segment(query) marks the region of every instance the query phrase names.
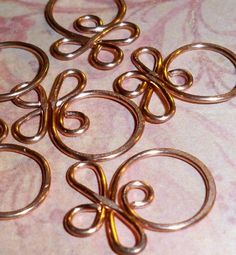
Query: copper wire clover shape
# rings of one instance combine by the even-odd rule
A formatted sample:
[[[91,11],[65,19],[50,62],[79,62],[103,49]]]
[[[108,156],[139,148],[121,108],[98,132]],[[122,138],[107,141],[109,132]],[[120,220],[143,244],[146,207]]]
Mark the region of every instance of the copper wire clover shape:
[[[126,12],[126,3],[122,0],[116,0],[115,2],[118,8],[117,14],[112,21],[104,25],[103,21],[98,16],[92,15],[87,15],[80,17],[74,21],[73,25],[76,32],[69,31],[60,25],[58,23],[55,19],[53,14],[55,5],[58,0],[50,0],[47,5],[45,11],[45,16],[48,23],[54,30],[64,36],[64,38],[62,38],[53,43],[51,47],[51,52],[54,57],[60,60],[70,60],[75,58],[82,54],[87,50],[91,49],[89,56],[89,63],[96,68],[104,70],[109,70],[115,67],[121,63],[123,59],[123,51],[118,47],[129,44],[136,40],[139,36],[140,32],[139,28],[134,23],[122,21]],[[130,32],[129,37],[118,39],[103,39],[103,37],[113,31],[117,31],[120,30],[126,30]],[[109,52],[113,55],[113,59],[109,62],[101,61],[98,57],[101,50]],[[60,50],[61,46],[71,44],[80,47],[72,52],[66,53]],[[87,21],[93,22],[94,26],[90,27],[82,24]],[[88,34],[92,34],[91,38],[84,35],[84,33]]]
[[[190,226],[204,218],[209,212],[214,204],[216,193],[216,189],[214,180],[208,168],[199,160],[193,156],[185,152],[179,150],[167,148],[161,148],[144,151],[135,155],[123,163],[117,170],[113,176],[109,188],[108,187],[105,174],[102,168],[98,164],[90,162],[80,162],[76,163],[69,168],[67,172],[67,180],[70,186],[93,202],[89,204],[82,204],[77,206],[72,209],[65,215],[64,222],[65,229],[72,235],[79,237],[85,237],[94,233],[100,229],[105,221],[107,236],[110,245],[113,251],[118,254],[138,254],[146,247],[147,239],[144,229],[155,231],[166,231],[166,232],[179,230]],[[154,192],[151,186],[144,182],[137,180],[131,181],[119,188],[120,179],[136,161],[151,157],[157,156],[174,157],[189,164],[199,173],[203,180],[206,188],[205,197],[204,201],[200,209],[191,217],[183,221],[175,223],[160,223],[152,222],[143,218],[137,213],[135,209],[140,209],[153,201],[154,197]],[[133,235],[135,240],[135,244],[129,248],[120,242],[116,227],[115,217],[121,221],[129,228]],[[99,193],[95,192],[79,182],[76,173],[84,169],[88,169],[94,172],[96,176]],[[74,218],[83,212],[95,212],[95,218],[91,226],[86,228],[81,228],[74,225]],[[145,196],[142,201],[128,201],[128,191],[137,189],[143,191]],[[117,195],[119,204],[116,203]]]
[[[84,73],[76,69],[68,69],[59,74],[56,78],[49,97],[49,132],[51,140],[58,149],[68,156],[80,160],[102,161],[114,158],[129,150],[140,138],[144,129],[144,120],[140,111],[136,104],[127,98],[111,91],[99,90],[95,90],[83,91],[86,84],[86,77]],[[77,111],[69,111],[68,109],[72,103],[89,98],[102,98],[114,101],[122,105],[130,112],[134,119],[134,130],[131,136],[125,144],[114,150],[109,152],[94,154],[85,153],[74,150],[66,145],[61,139],[60,134],[67,136],[75,136],[80,135],[89,128],[89,118],[82,113]],[[66,78],[72,77],[78,80],[77,86],[72,91],[60,98],[59,97],[60,90]],[[71,119],[78,119],[80,122],[80,127],[73,129],[67,129],[64,124],[64,118]]]
[[[141,47],[135,50],[131,55],[131,59],[137,70],[125,72],[115,79],[113,85],[114,91],[131,99],[135,98],[142,95],[139,107],[146,121],[156,124],[160,124],[167,121],[174,116],[176,110],[174,97],[187,102],[201,104],[207,104],[220,103],[228,100],[232,98],[236,95],[236,85],[227,93],[210,96],[204,96],[187,93],[186,90],[193,85],[193,75],[188,71],[180,68],[169,70],[171,63],[180,55],[186,52],[196,50],[207,50],[216,52],[224,56],[236,67],[236,55],[228,49],[218,45],[210,43],[194,43],[192,44],[184,45],[173,52],[163,60],[161,53],[156,49],[152,47]],[[161,101],[164,107],[164,113],[161,115],[157,115],[150,111],[149,106],[154,93],[157,95]],[[126,90],[124,86],[124,81],[135,79],[142,81],[134,90]],[[140,56],[144,56],[145,55],[153,56],[153,68],[151,69],[141,60]],[[173,77],[182,77],[184,81],[182,84],[175,84],[172,80]]]
[[[49,67],[49,60],[45,52],[36,46],[28,43],[17,41],[8,41],[6,42],[0,42],[0,49],[11,48],[21,49],[31,53],[35,56],[38,61],[39,68],[35,77],[32,81],[28,81],[20,83],[16,85],[12,88],[10,92],[0,94],[0,102],[4,102],[10,100],[17,106],[24,109],[33,109],[24,116],[23,116],[18,119],[13,123],[11,128],[12,134],[16,140],[20,142],[30,144],[35,143],[42,139],[45,135],[47,131],[48,113],[48,105],[46,93],[44,89],[41,85],[41,83],[47,74]],[[23,124],[36,117],[40,117],[39,126],[37,131],[34,135],[28,136],[23,134],[21,128]],[[33,91],[37,93],[38,99],[37,101],[26,101],[20,98],[30,92]]]

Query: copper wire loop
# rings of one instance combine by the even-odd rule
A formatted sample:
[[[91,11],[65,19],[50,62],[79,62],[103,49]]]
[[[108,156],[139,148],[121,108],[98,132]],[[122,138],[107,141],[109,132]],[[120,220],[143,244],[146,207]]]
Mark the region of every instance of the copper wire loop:
[[[163,67],[163,72],[165,80],[167,81],[166,86],[169,92],[174,96],[181,100],[186,101],[192,103],[206,104],[219,103],[226,101],[232,98],[236,95],[236,86],[233,87],[229,92],[222,94],[211,96],[203,96],[186,93],[173,83],[171,82],[170,77],[168,70],[169,66],[173,61],[176,58],[180,55],[186,52],[196,50],[207,50],[216,52],[226,57],[234,66],[236,69],[236,57],[235,53],[226,48],[215,44],[209,43],[204,43],[195,43],[186,45],[179,48],[173,52],[165,59]],[[186,71],[188,77],[185,81],[184,85],[188,88],[192,85],[193,79],[192,75]]]
[[[105,221],[106,231],[110,246],[115,253],[120,254],[138,254],[145,248],[147,240],[143,229],[155,231],[164,231],[166,232],[179,230],[190,226],[199,221],[207,215],[211,209],[214,203],[216,195],[216,189],[213,177],[206,166],[200,160],[189,154],[179,150],[167,148],[161,148],[159,149],[153,149],[144,151],[135,155],[123,163],[114,174],[108,190],[106,177],[102,168],[98,164],[90,162],[84,162],[76,163],[69,168],[67,172],[67,180],[70,186],[93,202],[92,203],[79,205],[70,210],[64,217],[64,227],[70,234],[79,237],[86,237],[98,231]],[[150,157],[155,157],[157,156],[174,157],[191,165],[201,176],[204,182],[206,190],[203,204],[199,210],[195,215],[188,219],[180,222],[168,224],[157,223],[149,221],[143,218],[136,213],[135,209],[144,207],[151,203],[154,199],[154,192],[151,186],[144,182],[138,180],[132,181],[119,188],[120,179],[125,174],[129,167],[139,160]],[[115,222],[115,217],[121,221],[130,229],[134,236],[135,240],[135,244],[131,247],[126,247],[120,243]],[[85,186],[76,177],[76,173],[85,169],[91,170],[95,173],[98,185],[98,194]],[[95,212],[95,218],[90,227],[85,228],[81,228],[74,225],[74,220],[81,212],[86,213]],[[138,189],[144,192],[144,199],[141,201],[135,201],[129,202],[128,197],[128,192],[133,189]],[[117,196],[119,204],[116,204]]]
[[[16,41],[8,41],[6,42],[0,42],[0,50],[6,48],[13,48],[22,49],[31,53],[37,58],[39,64],[39,68],[37,74],[33,80],[29,82],[25,83],[25,85],[16,90],[17,84],[15,88],[13,88],[11,92],[5,93],[0,94],[0,102],[8,101],[13,99],[26,93],[35,88],[45,77],[48,71],[49,65],[49,61],[47,55],[39,48],[34,45],[28,43]]]
[[[150,47],[141,47],[134,51],[131,56],[131,60],[138,70],[139,71],[130,71],[123,74],[116,78],[113,84],[114,91],[123,95],[129,98],[135,98],[143,94],[139,107],[146,121],[151,123],[158,124],[163,123],[169,120],[175,113],[175,103],[173,97],[169,93],[166,88],[166,81],[162,77],[162,72],[163,62],[162,57],[159,51],[154,48]],[[164,114],[160,115],[153,114],[149,109],[149,105],[154,93],[161,101],[164,107]],[[137,88],[133,90],[126,90],[123,85],[124,81],[129,79],[137,79],[141,81]],[[153,66],[153,70],[149,69],[140,59],[140,56],[145,54],[153,57],[154,61]]]
[[[28,144],[36,143],[37,142],[44,137],[47,131],[48,113],[48,105],[46,93],[44,89],[40,84],[43,80],[48,72],[49,64],[49,60],[46,54],[39,48],[31,44],[15,41],[11,41],[7,42],[0,42],[0,48],[17,48],[22,49],[31,53],[37,58],[39,66],[37,74],[34,79],[30,82],[26,82],[20,83],[14,86],[9,93],[0,94],[0,102],[11,100],[15,105],[21,108],[28,109],[33,109],[33,111],[20,118],[13,123],[11,130],[13,137],[20,142]],[[22,125],[36,117],[40,117],[39,126],[37,131],[34,135],[28,136],[23,134],[21,129]],[[39,100],[35,102],[25,101],[20,97],[32,91],[36,91]]]
[[[76,32],[69,31],[57,23],[53,15],[55,5],[58,0],[49,0],[45,10],[45,16],[48,23],[54,30],[64,36],[64,37],[52,44],[51,49],[51,54],[56,58],[60,60],[70,60],[75,58],[82,54],[89,49],[91,49],[89,56],[89,63],[96,68],[103,70],[109,70],[115,67],[121,63],[123,59],[123,51],[118,46],[126,45],[131,43],[139,37],[140,31],[138,27],[134,24],[129,22],[122,22],[126,12],[126,3],[122,0],[115,0],[118,10],[117,14],[112,21],[105,25],[102,19],[94,15],[88,15],[82,16],[75,20],[73,24]],[[115,30],[126,30],[130,32],[130,34],[127,38],[117,39],[107,39],[103,40],[104,36]],[[106,51],[111,53],[113,57],[113,61],[107,62],[101,61],[99,58],[100,51]],[[80,47],[72,52],[66,53],[60,50],[61,46],[71,44]],[[83,24],[88,21],[92,22],[95,26],[87,26]],[[93,34],[89,37],[81,34]]]
[[[1,118],[0,121],[0,144],[8,135],[9,130],[7,125]]]
[[[58,75],[53,85],[49,98],[49,130],[50,138],[58,149],[68,156],[79,160],[100,161],[111,159],[120,155],[130,149],[140,138],[144,129],[144,121],[141,112],[135,103],[125,97],[110,91],[97,90],[83,91],[86,84],[86,78],[85,74],[78,70],[74,69],[69,69]],[[77,151],[70,148],[64,143],[60,137],[59,133],[65,136],[76,136],[81,134],[87,130],[89,126],[89,118],[80,112],[67,110],[70,106],[72,104],[77,101],[86,99],[87,98],[102,98],[114,101],[125,107],[132,115],[134,119],[134,130],[131,136],[125,144],[114,150],[109,152],[97,154],[90,154]],[[77,80],[77,86],[72,91],[60,98],[59,97],[60,90],[66,78],[73,77]],[[75,129],[68,129],[64,127],[64,118],[70,118],[79,120],[80,126]]]
[[[236,86],[234,86],[232,90],[226,93],[213,96],[202,96],[186,93],[185,91],[193,85],[193,77],[191,73],[183,69],[178,69],[168,70],[170,65],[174,59],[184,52],[195,50],[207,50],[214,51],[223,55],[236,67],[236,55],[231,51],[219,45],[208,43],[195,43],[183,46],[173,52],[163,61],[162,57],[160,52],[154,48],[150,47],[141,47],[134,51],[131,56],[131,60],[138,70],[139,71],[130,71],[123,74],[116,78],[113,84],[114,91],[115,91],[129,98],[135,98],[141,95],[143,95],[140,102],[140,108],[146,121],[159,124],[168,121],[174,114],[176,109],[173,97],[192,103],[207,104],[218,103],[226,101],[230,99],[236,95]],[[154,115],[149,109],[149,105],[154,92],[160,99],[164,107],[164,115]],[[142,82],[133,90],[128,90],[124,88],[124,81],[130,79],[137,79]],[[152,70],[147,67],[140,59],[140,56],[145,54],[153,57],[154,61]],[[182,77],[185,81],[181,84],[175,84],[170,80],[174,77]]]
[[[28,144],[36,143],[44,137],[47,131],[48,127],[48,104],[47,97],[46,93],[44,89],[41,85],[38,85],[32,90],[36,92],[38,97],[38,101],[32,102],[34,101],[26,101],[22,100],[19,96],[13,99],[12,102],[17,106],[21,108],[28,109],[33,109],[33,111],[28,113],[24,116],[21,117],[12,124],[11,130],[13,137],[20,142]],[[22,125],[26,123],[32,119],[38,117],[40,118],[38,130],[37,130],[36,134],[29,136],[24,135],[21,130]],[[21,88],[25,86],[29,83],[23,83],[18,85],[11,91],[16,91]]]
[[[119,194],[119,201],[125,211],[137,220],[138,224],[147,229],[154,231],[174,231],[182,229],[190,226],[196,223],[206,216],[209,212],[213,206],[215,200],[216,194],[216,190],[215,183],[213,177],[207,167],[198,159],[190,154],[176,149],[170,148],[161,148],[159,149],[153,149],[144,151],[135,155],[123,163],[118,169],[114,175],[111,181],[109,189],[110,193],[110,199],[114,201],[116,198],[118,191],[118,186],[121,178],[129,168],[132,165],[137,161],[146,158],[159,156],[172,157],[183,161],[191,165],[200,175],[203,179],[206,191],[205,194],[205,198],[203,204],[199,210],[195,215],[188,219],[180,222],[174,223],[169,224],[169,223],[164,224],[162,223],[155,223],[144,219],[137,214],[134,209],[134,205],[129,203],[127,195],[130,188],[134,188],[132,183],[132,187],[130,184],[123,187],[123,192]],[[153,197],[153,193],[147,185],[143,185],[147,191],[144,193],[152,195]],[[150,201],[154,200],[151,196]],[[145,201],[148,199],[146,197]],[[150,203],[148,200],[148,204]]]
[[[107,182],[106,177],[102,168],[98,164],[90,162],[83,162],[79,163],[76,163],[69,168],[67,172],[67,180],[70,186],[93,202],[89,204],[84,204],[77,206],[72,209],[65,215],[64,220],[64,226],[67,231],[72,235],[79,237],[85,237],[90,235],[98,231],[105,221],[107,237],[109,241],[111,247],[113,251],[117,254],[137,254],[141,252],[145,247],[147,241],[146,236],[143,230],[138,224],[135,219],[128,214],[120,207],[116,204],[114,200],[109,199],[109,191],[107,187]],[[75,175],[76,171],[80,171],[84,168],[93,171],[96,176],[97,182],[98,184],[99,194],[94,192],[85,186],[80,182],[76,180]],[[124,246],[120,243],[115,223],[115,216],[126,225],[130,230],[133,234],[135,239],[135,243],[132,247],[128,247]],[[79,228],[74,225],[73,221],[74,217],[82,212],[95,212],[96,214],[95,219],[90,227],[86,228]]]
[[[22,146],[14,144],[6,144],[0,143],[0,152],[11,152],[24,155],[25,156],[34,160],[40,167],[42,175],[42,182],[39,193],[38,194],[31,203],[24,207],[20,209],[14,210],[15,211],[0,212],[0,220],[9,220],[21,217],[29,213],[33,210],[35,209],[44,201],[48,194],[50,186],[51,180],[51,175],[50,168],[45,158],[38,153],[32,150]],[[6,124],[3,120],[0,119],[0,141],[2,142],[4,138],[6,138],[8,132],[8,128]]]

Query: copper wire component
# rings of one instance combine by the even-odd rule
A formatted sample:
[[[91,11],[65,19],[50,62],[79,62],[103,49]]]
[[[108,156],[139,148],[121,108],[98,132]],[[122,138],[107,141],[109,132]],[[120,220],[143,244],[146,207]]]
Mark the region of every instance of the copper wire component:
[[[19,97],[14,98],[12,101],[16,106],[27,109],[33,109],[33,111],[28,113],[24,116],[19,118],[18,120],[14,122],[11,128],[11,131],[14,138],[20,142],[30,144],[35,143],[42,139],[45,135],[47,131],[48,121],[48,106],[47,97],[46,93],[44,89],[41,85],[39,85],[33,89],[37,94],[38,96],[38,101],[34,102],[26,101],[23,100]],[[37,133],[31,136],[27,136],[21,133],[21,126],[33,118],[37,118],[35,117],[40,117],[39,126],[37,132]],[[22,87],[26,85],[28,83],[23,83],[14,88],[15,89],[17,90]]]
[[[11,41],[7,42],[0,42],[0,48],[13,48],[22,49],[33,54],[37,58],[39,66],[37,74],[34,79],[30,82],[25,82],[18,84],[13,87],[9,93],[0,94],[0,102],[11,100],[16,106],[23,108],[30,109],[35,109],[29,113],[15,121],[11,128],[12,134],[16,140],[20,142],[29,144],[37,142],[44,137],[47,131],[48,111],[48,105],[46,93],[44,89],[40,84],[40,83],[45,77],[48,71],[49,65],[49,61],[47,55],[39,48],[31,44],[26,43],[17,41]],[[40,117],[40,120],[38,130],[35,135],[29,136],[22,134],[21,129],[22,125],[32,119],[32,118]],[[38,102],[28,102],[21,99],[21,95],[22,96],[34,90],[38,96]]]
[[[13,88],[11,92],[0,94],[0,102],[2,102],[11,100],[28,92],[35,88],[45,77],[48,71],[49,65],[49,61],[47,55],[41,49],[34,45],[28,43],[16,41],[9,41],[5,42],[0,42],[0,49],[7,48],[13,48],[22,49],[33,54],[37,59],[39,64],[39,68],[37,74],[33,80],[29,82],[26,82],[24,86],[21,86],[17,85]],[[19,89],[16,88],[18,87]]]
[[[168,71],[168,69],[173,60],[183,53],[195,50],[207,50],[216,52],[226,57],[234,66],[236,69],[236,57],[235,53],[226,48],[222,47],[222,46],[210,43],[205,43],[199,42],[201,43],[196,43],[185,45],[177,49],[173,52],[165,59],[163,67],[163,76],[167,82],[166,86],[169,92],[175,97],[181,100],[186,101],[192,103],[207,104],[220,103],[228,100],[232,98],[236,95],[236,86],[233,87],[229,92],[222,94],[210,96],[204,96],[191,94],[187,93],[174,84],[170,79],[171,75],[170,75],[173,71]],[[186,78],[183,85],[187,88],[191,86],[193,82],[193,77],[188,71],[182,70],[186,74]]]
[[[53,85],[49,98],[49,133],[52,141],[59,150],[70,157],[80,160],[84,160],[99,161],[111,159],[120,155],[128,150],[138,141],[142,134],[144,127],[144,121],[141,112],[135,103],[125,97],[110,91],[97,90],[83,91],[86,84],[86,76],[81,71],[74,69],[69,69],[58,75]],[[86,131],[89,126],[89,118],[80,112],[67,110],[72,103],[82,100],[87,98],[103,98],[117,102],[125,107],[133,116],[135,125],[134,130],[131,136],[125,144],[114,150],[109,152],[97,154],[90,154],[76,151],[68,147],[61,139],[59,133],[66,136],[76,136]],[[74,77],[77,81],[77,86],[72,91],[60,98],[58,98],[60,90],[64,81],[67,77]],[[70,118],[79,120],[80,126],[77,128],[71,130],[64,127],[64,118]]]
[[[79,163],[76,163],[69,168],[67,172],[67,180],[70,186],[93,202],[94,203],[88,204],[84,204],[77,206],[72,209],[65,215],[64,220],[64,226],[67,231],[72,235],[79,237],[85,237],[90,235],[98,231],[101,227],[105,220],[106,226],[106,230],[108,239],[112,249],[115,253],[120,254],[138,254],[145,248],[146,244],[146,236],[143,230],[137,223],[135,219],[128,214],[113,201],[109,199],[107,185],[106,177],[102,168],[98,164],[90,162],[83,162]],[[94,192],[76,180],[75,175],[75,171],[80,171],[84,168],[91,170],[95,173],[98,182],[99,194]],[[114,220],[114,216],[123,222],[130,230],[133,234],[135,239],[135,245],[132,247],[126,247],[121,244],[118,237]],[[96,214],[95,219],[90,227],[86,228],[79,228],[73,225],[73,218],[81,212],[95,212]],[[108,223],[108,216],[112,217],[111,221]],[[110,212],[112,212],[112,216],[111,216]]]
[[[67,172],[67,180],[70,186],[93,202],[92,203],[79,205],[70,210],[64,217],[64,227],[70,234],[79,237],[86,237],[98,231],[105,221],[107,237],[112,250],[118,254],[138,254],[145,248],[147,240],[144,229],[155,231],[164,231],[166,232],[179,230],[190,226],[196,223],[205,217],[211,209],[214,203],[216,195],[216,189],[214,180],[209,170],[200,160],[189,154],[179,150],[168,148],[161,148],[144,151],[135,155],[123,163],[114,174],[108,190],[107,185],[106,177],[103,170],[98,164],[90,162],[84,162],[76,163],[69,168]],[[151,186],[144,182],[138,180],[132,181],[123,186],[119,189],[120,178],[125,174],[129,167],[139,160],[150,157],[155,157],[157,156],[174,157],[191,165],[199,173],[203,180],[206,188],[205,197],[203,204],[197,213],[188,219],[177,223],[156,223],[147,220],[138,215],[135,209],[144,207],[152,202],[154,198],[154,192]],[[115,222],[115,217],[122,221],[133,233],[135,240],[135,244],[131,247],[126,247],[120,243]],[[94,172],[97,180],[99,193],[92,191],[76,179],[76,173],[84,169],[88,169]],[[91,225],[86,228],[82,228],[75,226],[74,220],[81,212],[85,213],[96,212],[95,218]],[[145,196],[142,201],[134,201],[130,202],[128,199],[128,192],[133,189],[138,189],[144,192]],[[119,204],[116,203],[117,195]]]
[[[134,217],[141,226],[149,230],[156,231],[174,231],[182,229],[190,226],[196,223],[205,217],[210,211],[213,206],[215,200],[216,194],[216,189],[214,180],[212,175],[206,166],[198,159],[190,154],[176,149],[170,148],[162,148],[158,149],[153,149],[144,151],[135,155],[122,164],[118,169],[114,175],[110,184],[110,199],[114,201],[118,193],[119,201],[123,209],[129,213],[133,217]],[[190,218],[180,222],[174,223],[157,223],[146,220],[139,216],[134,209],[140,207],[132,203],[130,204],[128,200],[128,193],[130,189],[136,188],[133,183],[126,185],[121,189],[119,194],[118,187],[121,178],[129,168],[132,165],[137,161],[145,158],[154,157],[158,157],[156,156],[172,157],[183,161],[191,165],[200,175],[204,182],[205,187],[206,191],[205,194],[205,198],[203,204],[198,212]],[[153,192],[147,184],[141,185],[142,186],[141,190],[145,188],[146,198],[143,200],[149,204],[153,199]]]
[[[45,16],[48,23],[55,31],[63,35],[65,37],[61,39],[52,44],[51,48],[51,52],[54,57],[60,60],[70,60],[75,58],[82,54],[87,50],[91,49],[89,56],[89,63],[96,68],[104,70],[109,70],[115,67],[121,63],[123,59],[123,51],[117,46],[123,46],[131,43],[139,37],[140,31],[138,27],[134,24],[129,22],[122,22],[126,12],[126,3],[122,0],[115,0],[118,10],[117,14],[112,21],[105,25],[104,24],[102,19],[94,15],[87,15],[80,17],[74,21],[74,28],[76,32],[69,31],[57,23],[53,15],[55,5],[58,0],[49,0],[45,10]],[[130,32],[130,34],[127,38],[117,39],[110,39],[103,40],[104,36],[115,30],[126,30]],[[100,51],[105,51],[110,52],[113,56],[113,60],[109,62],[104,62],[99,59],[99,55]],[[60,46],[71,44],[80,47],[72,52],[67,53],[60,51]],[[93,22],[94,26],[85,26],[84,23],[90,21],[88,22]],[[89,37],[82,35],[83,33],[91,34],[93,36]]]
[[[8,135],[9,130],[7,125],[1,118],[0,121],[0,144]]]
[[[0,153],[1,152],[5,151],[6,152],[11,152],[24,155],[25,156],[34,160],[40,167],[42,175],[42,183],[38,194],[31,203],[24,207],[23,208],[12,211],[0,212],[0,220],[9,220],[21,217],[29,213],[33,210],[35,209],[44,201],[48,194],[50,186],[51,180],[51,175],[50,168],[45,158],[38,153],[32,150],[22,146],[14,144],[0,143]],[[0,119],[0,142],[4,141],[2,140],[7,137],[8,129],[7,125],[4,121]]]
[[[150,47],[141,47],[134,51],[131,56],[131,60],[138,70],[139,71],[130,71],[123,74],[116,78],[113,84],[114,91],[132,99],[137,97],[143,94],[139,107],[146,121],[152,123],[159,124],[165,122],[171,118],[175,113],[176,108],[175,107],[174,99],[169,93],[166,88],[166,81],[162,78],[162,74],[163,62],[162,57],[159,51],[154,48]],[[149,105],[154,92],[160,99],[164,107],[165,111],[163,115],[154,115],[149,109]],[[129,79],[137,79],[141,81],[137,88],[133,90],[126,90],[123,86],[124,81]],[[140,59],[140,55],[148,54],[154,58],[153,70],[149,69]]]
[[[138,70],[139,71],[130,71],[123,74],[116,78],[113,84],[114,91],[115,91],[129,98],[135,98],[143,94],[140,104],[141,111],[146,120],[151,123],[162,123],[170,119],[175,114],[175,105],[173,97],[192,103],[207,104],[218,103],[226,101],[230,99],[236,95],[236,86],[234,86],[232,90],[224,94],[212,96],[203,96],[186,93],[185,90],[186,90],[193,85],[193,77],[191,73],[183,69],[179,69],[167,70],[174,59],[185,52],[195,50],[207,50],[214,51],[223,55],[236,67],[236,55],[231,51],[219,45],[208,43],[195,43],[183,46],[173,52],[163,61],[162,57],[160,52],[154,48],[150,47],[141,47],[134,51],[131,56],[131,60]],[[149,109],[149,105],[154,92],[159,97],[163,104],[165,111],[163,115],[154,115]],[[126,90],[123,85],[124,81],[134,78],[140,80],[141,82],[135,90]],[[140,59],[140,55],[148,54],[154,58],[153,70],[149,69]],[[170,80],[174,77],[182,77],[184,81],[182,84],[175,84]]]

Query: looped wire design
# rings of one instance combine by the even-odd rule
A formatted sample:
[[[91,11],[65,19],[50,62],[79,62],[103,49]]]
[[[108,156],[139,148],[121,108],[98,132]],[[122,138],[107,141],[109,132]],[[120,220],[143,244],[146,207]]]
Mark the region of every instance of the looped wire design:
[[[107,188],[107,181],[103,169],[98,164],[90,162],[82,162],[76,163],[69,168],[66,175],[69,185],[84,196],[88,198],[92,203],[79,205],[70,210],[64,217],[64,227],[70,234],[79,237],[86,237],[96,232],[100,229],[104,222],[109,243],[113,251],[118,254],[138,254],[145,248],[147,240],[144,230],[146,229],[154,231],[163,231],[167,232],[179,230],[191,226],[205,217],[209,212],[214,204],[216,193],[216,189],[214,180],[209,170],[200,160],[189,154],[175,149],[165,148],[161,148],[144,151],[135,155],[123,163],[116,171],[112,178],[109,188]],[[174,157],[189,164],[199,173],[203,180],[206,188],[205,197],[203,204],[197,213],[188,219],[177,223],[160,223],[152,222],[141,217],[135,210],[145,207],[150,204],[154,199],[154,189],[148,184],[139,180],[135,180],[128,183],[119,188],[120,179],[135,162],[142,159],[157,156]],[[128,229],[132,232],[136,243],[131,247],[127,247],[120,242],[115,223],[115,218],[117,218],[125,224]],[[98,194],[84,185],[76,177],[78,173],[85,169],[87,169],[94,172],[98,186]],[[95,218],[90,227],[85,228],[81,228],[75,225],[75,217],[78,217],[81,212],[86,213],[95,212]],[[144,198],[140,201],[129,201],[128,194],[130,190],[141,190],[144,194]],[[118,197],[118,205],[116,202]]]
[[[129,149],[138,141],[142,134],[144,127],[144,121],[141,113],[136,105],[127,98],[110,91],[96,90],[83,91],[87,81],[84,73],[76,69],[67,69],[57,76],[53,85],[49,98],[49,133],[52,141],[58,149],[70,157],[80,160],[102,161],[114,158],[125,152]],[[89,127],[90,122],[88,117],[83,113],[76,111],[69,111],[68,108],[75,102],[82,100],[87,98],[102,98],[114,101],[124,106],[132,115],[134,119],[134,130],[131,136],[125,144],[114,150],[106,153],[93,154],[85,153],[74,150],[66,145],[62,140],[59,133],[65,136],[75,136],[80,135],[86,131]],[[65,80],[70,77],[77,79],[77,86],[71,91],[65,95],[59,98],[59,94]],[[66,119],[75,119],[79,121],[79,127],[72,129],[65,128],[64,121]]]
[[[48,117],[48,105],[46,93],[44,89],[40,84],[45,77],[48,71],[49,65],[49,61],[47,55],[39,48],[34,45],[27,43],[16,41],[9,41],[7,42],[0,42],[0,49],[7,48],[13,48],[22,49],[33,54],[37,58],[39,66],[38,71],[35,77],[32,81],[28,82],[24,82],[16,85],[12,88],[10,92],[6,93],[0,94],[0,102],[3,102],[11,100],[15,105],[21,108],[30,109],[35,109],[29,113],[15,121],[11,129],[13,137],[20,142],[29,144],[37,142],[44,137],[47,131]],[[37,118],[36,117],[40,118],[38,130],[35,135],[27,136],[22,133],[21,126],[26,123],[33,118]],[[35,91],[38,96],[38,101],[34,102],[25,101],[21,99],[21,97],[32,91]]]
[[[14,144],[2,143],[5,138],[7,137],[8,133],[8,127],[6,123],[1,119],[0,120],[0,153],[3,152],[11,152],[23,155],[33,160],[39,165],[42,175],[42,181],[40,189],[38,193],[32,202],[31,202],[26,206],[22,208],[16,210],[3,212],[1,210],[0,215],[0,221],[3,220],[10,220],[18,218],[23,216],[29,213],[37,208],[46,198],[48,194],[50,188],[51,180],[51,173],[49,165],[45,158],[41,155],[35,151],[32,150],[26,147]]]
[[[94,15],[85,15],[76,19],[73,24],[74,28],[76,32],[69,31],[57,23],[53,15],[54,11],[54,7],[57,1],[58,0],[49,0],[45,10],[45,17],[50,26],[57,32],[65,36],[53,43],[51,47],[51,54],[56,58],[60,60],[69,60],[74,59],[88,50],[91,49],[89,56],[89,63],[96,68],[103,70],[109,70],[115,67],[121,63],[124,55],[122,50],[118,47],[121,46],[127,45],[135,41],[139,37],[140,31],[136,25],[130,22],[126,22],[122,21],[126,12],[126,3],[122,0],[115,0],[118,10],[117,14],[112,21],[105,25],[102,19]],[[118,31],[127,30],[130,34],[129,36],[119,39],[102,39],[111,32]],[[102,51],[110,52],[114,58],[110,61],[106,62],[99,59],[99,53]],[[61,46],[70,45],[78,46],[79,48],[71,52],[66,53],[61,50]],[[92,22],[95,26],[87,26],[83,24],[87,22]],[[92,34],[92,36],[88,37],[82,34]]]

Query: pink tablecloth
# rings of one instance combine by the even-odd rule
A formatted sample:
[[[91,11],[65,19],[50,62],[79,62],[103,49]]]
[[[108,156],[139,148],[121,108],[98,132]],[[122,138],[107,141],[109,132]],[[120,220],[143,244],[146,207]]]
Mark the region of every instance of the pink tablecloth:
[[[146,149],[165,147],[176,148],[190,153],[202,160],[209,168],[215,179],[217,190],[217,198],[212,211],[204,220],[188,229],[172,233],[147,232],[148,244],[142,254],[177,255],[183,254],[194,255],[234,255],[236,248],[236,182],[235,155],[236,149],[235,112],[235,98],[228,102],[215,105],[195,105],[176,100],[177,113],[171,120],[161,125],[146,124],[144,134],[140,140],[130,151],[115,159],[101,164],[109,181],[119,165],[131,156]],[[59,61],[50,56],[49,49],[50,45],[61,36],[51,29],[44,18],[44,10],[47,0],[0,0],[0,41],[17,40],[29,42],[41,47],[50,57],[50,70],[42,85],[49,91],[57,74],[67,68],[77,68],[86,73],[88,80],[87,89],[97,89],[112,90],[112,82],[120,73],[134,69],[129,58],[132,51],[140,46],[154,46],[165,56],[182,45],[199,41],[216,43],[235,51],[236,24],[235,20],[236,6],[234,0],[220,1],[199,0],[167,1],[127,0],[128,11],[125,20],[136,23],[141,28],[141,36],[136,42],[124,48],[125,58],[122,64],[112,71],[99,71],[89,65],[87,59],[87,53],[72,61],[66,62]],[[68,158],[57,150],[46,136],[42,141],[29,147],[41,153],[50,163],[52,174],[52,186],[48,197],[44,203],[30,215],[17,220],[1,222],[0,241],[0,255],[31,254],[63,255],[82,254],[112,254],[103,227],[99,232],[88,238],[82,239],[73,237],[64,230],[62,222],[66,212],[74,206],[88,202],[83,196],[73,190],[66,182],[65,175],[68,168],[75,160]],[[200,208],[204,195],[204,185],[198,174],[185,164],[173,159],[154,158],[145,160],[137,164],[121,179],[125,182],[136,179],[144,180],[152,185],[157,198],[149,208],[139,210],[140,214],[151,220],[162,222],[172,222],[182,220],[194,214]],[[82,137],[67,140],[68,144],[81,151],[92,152],[103,152],[115,148],[125,142],[132,132],[133,124],[132,118],[123,107],[107,100],[90,99],[82,102],[74,107],[84,112],[91,118],[91,129]],[[22,207],[31,201],[40,187],[40,171],[30,159],[10,153],[1,153],[0,211],[10,210]],[[193,72],[195,85],[191,91],[199,94],[210,95],[224,92],[235,86],[235,70],[229,62],[216,53],[192,52],[180,57],[175,63],[175,67],[184,67]],[[31,79],[37,70],[37,63],[31,55],[21,51],[7,49],[0,52],[0,71],[1,93],[8,91],[14,84]],[[60,0],[57,9],[56,19],[66,27],[70,27],[75,18],[84,14],[95,14],[109,21],[116,13],[114,1],[72,1]],[[20,115],[28,111],[17,109],[11,102],[1,104],[0,115],[9,125]],[[96,190],[95,176],[85,171],[79,178],[87,185]],[[120,240],[127,244],[132,243],[132,236],[118,223]],[[34,120],[31,126],[25,128],[27,133],[36,128]],[[89,223],[92,219],[83,214],[82,219]],[[13,138],[8,137],[6,141],[16,143]],[[160,105],[153,102],[153,108]]]

